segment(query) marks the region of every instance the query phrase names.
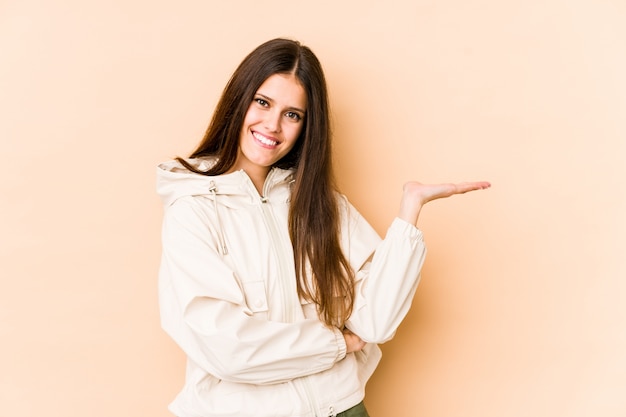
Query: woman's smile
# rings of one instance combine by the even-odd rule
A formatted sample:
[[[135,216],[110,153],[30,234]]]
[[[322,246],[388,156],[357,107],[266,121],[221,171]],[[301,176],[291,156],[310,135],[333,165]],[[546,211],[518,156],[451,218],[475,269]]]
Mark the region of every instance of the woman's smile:
[[[272,148],[279,144],[279,142],[262,134],[258,132],[253,131],[252,135],[263,145],[268,147],[272,147]]]

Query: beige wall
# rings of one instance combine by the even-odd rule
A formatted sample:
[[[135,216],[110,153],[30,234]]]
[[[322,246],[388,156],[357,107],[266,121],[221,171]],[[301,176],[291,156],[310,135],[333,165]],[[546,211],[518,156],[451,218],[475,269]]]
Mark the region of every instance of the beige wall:
[[[166,406],[181,385],[184,358],[159,328],[156,289],[161,208],[154,191],[154,166],[160,161],[189,151],[199,139],[225,81],[242,57],[259,43],[275,36],[296,37],[311,46],[323,61],[330,84],[337,137],[336,154],[341,187],[382,234],[393,216],[402,183],[409,178],[431,182],[487,179],[493,182],[492,190],[431,203],[420,220],[430,249],[415,305],[393,341],[384,346],[385,357],[368,390],[367,403],[373,417],[626,416],[626,269],[624,265],[626,150],[626,4],[621,0],[491,0],[307,1],[86,1],[0,0],[0,324],[0,404],[2,416],[93,417],[169,416]]]

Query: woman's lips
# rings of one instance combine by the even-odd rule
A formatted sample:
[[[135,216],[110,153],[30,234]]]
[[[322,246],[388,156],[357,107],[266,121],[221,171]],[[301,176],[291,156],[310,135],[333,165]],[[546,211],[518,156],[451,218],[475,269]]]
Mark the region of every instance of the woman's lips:
[[[253,132],[252,134],[257,141],[266,146],[274,147],[275,146],[279,144],[279,142],[278,142],[273,139],[267,137],[257,132]]]

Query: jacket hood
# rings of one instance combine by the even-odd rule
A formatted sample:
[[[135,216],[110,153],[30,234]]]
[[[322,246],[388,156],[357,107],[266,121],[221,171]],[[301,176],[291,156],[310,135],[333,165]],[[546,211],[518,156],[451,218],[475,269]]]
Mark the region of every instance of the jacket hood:
[[[197,196],[210,194],[252,197],[255,191],[251,180],[243,170],[236,171],[231,173],[214,176],[207,176],[190,171],[177,160],[172,160],[157,165],[157,192],[162,200],[164,206],[167,207],[172,204],[178,199],[185,196]],[[293,170],[286,170],[278,168],[272,168],[265,186],[270,188],[279,183],[292,181]],[[216,159],[208,159],[199,158],[186,160],[200,170],[205,171],[215,164]]]

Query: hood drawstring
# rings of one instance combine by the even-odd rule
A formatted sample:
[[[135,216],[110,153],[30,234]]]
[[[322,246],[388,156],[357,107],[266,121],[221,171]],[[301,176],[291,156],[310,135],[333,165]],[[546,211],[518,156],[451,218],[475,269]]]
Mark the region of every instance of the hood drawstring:
[[[224,256],[229,253],[228,252],[225,241],[225,238],[222,225],[219,214],[218,206],[217,201],[217,187],[214,181],[211,181],[210,184],[209,191],[213,196],[214,208],[217,220],[218,226],[220,251],[223,257]]]

